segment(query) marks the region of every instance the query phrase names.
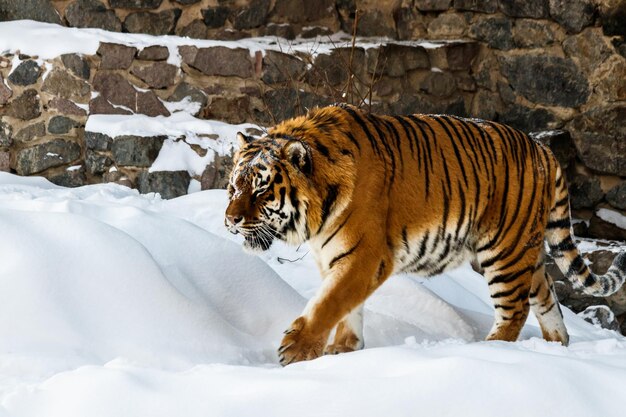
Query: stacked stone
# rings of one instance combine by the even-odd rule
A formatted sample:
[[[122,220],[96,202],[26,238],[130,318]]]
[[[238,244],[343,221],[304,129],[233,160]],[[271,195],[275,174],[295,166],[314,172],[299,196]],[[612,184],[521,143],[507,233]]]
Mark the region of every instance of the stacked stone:
[[[106,151],[85,149],[82,136],[86,103],[90,113],[169,115],[165,102],[190,97],[201,105],[198,116],[235,123],[252,122],[267,125],[298,114],[308,108],[337,101],[366,102],[375,111],[391,113],[428,112],[467,115],[502,121],[526,131],[560,129],[571,132],[569,159],[565,165],[575,214],[590,221],[577,227],[577,233],[623,239],[625,232],[597,216],[598,207],[623,213],[626,206],[626,124],[626,42],[626,3],[616,0],[410,0],[396,1],[350,0],[279,0],[227,1],[205,0],[73,0],[62,2],[27,0],[14,8],[15,2],[0,0],[0,20],[29,18],[81,27],[100,27],[108,30],[160,34],[176,34],[200,38],[231,39],[268,34],[287,38],[324,35],[341,29],[351,34],[355,19],[359,36],[386,36],[401,40],[431,39],[434,45],[391,43],[379,48],[336,48],[327,54],[265,52],[244,49],[179,47],[183,62],[180,69],[166,62],[170,50],[157,46],[140,51],[123,45],[102,45],[96,56],[52,60],[45,71],[39,67],[44,64],[28,57],[13,77],[37,77],[33,84],[19,84],[7,79],[11,63],[4,57],[0,87],[0,168],[66,178],[65,168],[85,159],[85,167],[72,175],[87,182],[100,181],[109,167],[119,170],[110,177],[125,177],[134,186],[143,167],[121,168]],[[75,152],[54,160],[49,156],[57,152],[25,150],[55,139],[81,144],[81,155],[70,162]],[[47,162],[27,163],[39,154],[48,156]]]
[[[78,137],[84,128],[87,115],[86,109],[90,93],[88,81],[90,69],[86,61],[78,55],[70,54],[62,56],[55,60],[54,70],[51,62],[45,62],[29,56],[4,56],[0,62],[0,145],[0,166],[7,172],[10,168],[20,175],[30,175],[43,173],[54,182],[71,186],[82,185],[85,181],[84,170],[79,167],[82,153]],[[12,60],[15,66],[14,70],[7,76]]]

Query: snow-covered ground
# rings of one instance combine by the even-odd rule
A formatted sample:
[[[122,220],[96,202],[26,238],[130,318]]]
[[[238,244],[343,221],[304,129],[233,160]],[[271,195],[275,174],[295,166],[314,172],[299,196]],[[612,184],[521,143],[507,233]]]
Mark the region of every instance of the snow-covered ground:
[[[531,316],[518,343],[481,342],[491,324],[492,310],[484,280],[467,266],[427,282],[412,276],[393,276],[366,304],[366,349],[358,352],[322,358],[281,368],[274,352],[285,328],[299,313],[320,282],[307,247],[291,248],[277,243],[260,258],[243,253],[236,238],[224,229],[222,215],[227,201],[223,191],[204,191],[167,201],[110,183],[65,190],[39,178],[23,178],[0,172],[0,416],[204,416],[442,416],[623,416],[626,409],[622,401],[626,372],[626,339],[612,332],[596,328],[566,310],[566,323],[573,339],[569,347],[542,341],[535,319]]]

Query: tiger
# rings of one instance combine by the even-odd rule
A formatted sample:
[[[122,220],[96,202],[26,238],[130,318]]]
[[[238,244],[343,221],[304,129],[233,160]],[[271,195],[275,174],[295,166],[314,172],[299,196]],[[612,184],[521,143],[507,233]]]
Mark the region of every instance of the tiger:
[[[569,339],[551,277],[546,273],[545,260],[547,249],[566,278],[579,290],[595,296],[606,296],[617,291],[626,279],[626,253],[619,254],[606,274],[597,276],[588,269],[572,238],[568,191],[563,171],[548,148],[514,128],[501,123],[449,115],[377,115],[346,104],[310,109],[307,114],[278,123],[259,139],[237,133],[238,146],[227,188],[229,202],[224,215],[229,232],[243,235],[245,251],[255,253],[267,250],[276,238],[296,246],[307,241],[323,280],[317,293],[286,331],[277,352],[280,365],[363,349],[363,303],[392,274],[413,273],[428,278],[470,261],[485,277],[494,308],[494,323],[485,340],[516,341],[531,309],[538,320],[543,338],[568,345]]]

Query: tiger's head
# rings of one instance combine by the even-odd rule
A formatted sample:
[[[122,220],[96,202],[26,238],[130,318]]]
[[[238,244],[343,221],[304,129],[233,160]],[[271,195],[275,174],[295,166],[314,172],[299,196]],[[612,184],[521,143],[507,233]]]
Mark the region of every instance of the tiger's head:
[[[313,169],[311,151],[306,143],[289,136],[277,137],[264,137],[257,140],[238,132],[239,151],[235,155],[233,168],[229,179],[228,190],[229,203],[225,213],[225,224],[231,233],[240,233],[244,238],[244,249],[253,253],[267,250],[276,238],[295,244],[303,243],[308,237],[305,215],[302,214],[308,204],[305,191],[311,186],[309,178]]]

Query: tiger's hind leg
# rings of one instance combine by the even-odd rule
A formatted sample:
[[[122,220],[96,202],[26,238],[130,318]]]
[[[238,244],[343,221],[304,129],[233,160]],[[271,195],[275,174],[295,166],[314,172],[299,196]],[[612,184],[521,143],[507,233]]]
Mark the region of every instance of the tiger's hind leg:
[[[540,325],[543,337],[548,341],[557,341],[566,346],[569,341],[569,337],[564,323],[562,314],[554,288],[552,280],[545,270],[543,257],[542,255],[534,273],[530,295],[530,306]]]
[[[535,261],[537,257],[537,251],[532,249],[523,254],[509,252],[507,256],[501,256],[508,251],[494,250],[477,254],[480,265],[488,282],[490,293],[495,309],[493,326],[485,340],[516,341],[526,321],[530,309],[529,302],[529,294],[531,290]]]
[[[338,323],[333,341],[331,344],[327,345],[324,351],[324,354],[336,354],[355,351],[362,349],[364,345],[363,330],[363,304],[353,310]]]

